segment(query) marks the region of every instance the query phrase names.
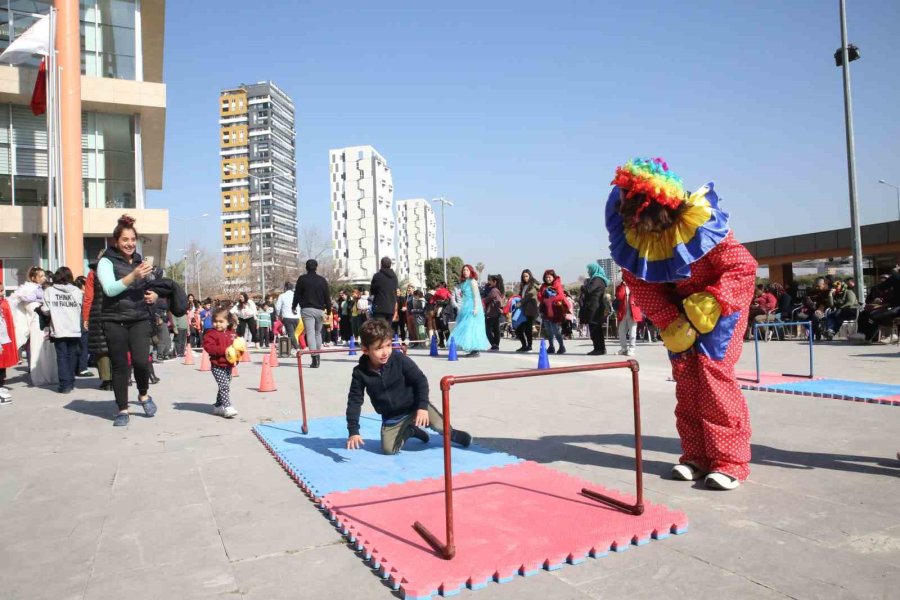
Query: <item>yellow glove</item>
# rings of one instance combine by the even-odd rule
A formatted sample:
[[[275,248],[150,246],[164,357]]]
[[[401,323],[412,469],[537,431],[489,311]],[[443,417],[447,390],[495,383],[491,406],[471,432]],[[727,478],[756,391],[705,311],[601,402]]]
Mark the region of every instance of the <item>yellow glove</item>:
[[[661,336],[665,346],[672,353],[681,353],[691,349],[697,338],[697,334],[695,330],[684,317],[680,316],[661,332]]]
[[[243,337],[236,337],[231,346],[235,348],[235,350],[241,354],[246,351],[246,343]]]
[[[236,350],[234,346],[230,346],[226,349],[225,356],[229,364],[233,365],[237,363],[239,358],[239,354],[237,350]]]
[[[703,334],[707,333],[713,330],[721,315],[721,307],[713,295],[707,292],[697,292],[684,299],[683,304],[686,316],[697,331]]]

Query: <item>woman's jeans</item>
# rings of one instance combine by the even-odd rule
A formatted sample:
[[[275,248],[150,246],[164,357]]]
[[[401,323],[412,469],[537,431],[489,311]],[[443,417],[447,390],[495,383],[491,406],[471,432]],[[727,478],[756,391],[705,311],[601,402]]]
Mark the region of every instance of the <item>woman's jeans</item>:
[[[630,350],[634,350],[636,341],[637,329],[637,322],[627,317],[618,323],[618,332],[621,350],[625,351]]]
[[[531,349],[533,344],[533,329],[534,319],[530,317],[526,317],[525,321],[516,328],[516,335],[523,348]]]
[[[554,350],[554,340],[558,341],[560,349],[564,349],[564,342],[562,332],[561,324],[552,321],[548,319],[544,319],[543,324],[546,339],[548,339],[549,349]]]
[[[500,317],[498,316],[486,318],[486,333],[492,349],[495,348],[499,348],[500,344]]]
[[[252,337],[252,341],[259,343],[257,335],[257,322],[255,317],[245,319],[239,319],[239,323],[237,329],[237,335],[240,337],[245,337],[246,330],[249,329]]]

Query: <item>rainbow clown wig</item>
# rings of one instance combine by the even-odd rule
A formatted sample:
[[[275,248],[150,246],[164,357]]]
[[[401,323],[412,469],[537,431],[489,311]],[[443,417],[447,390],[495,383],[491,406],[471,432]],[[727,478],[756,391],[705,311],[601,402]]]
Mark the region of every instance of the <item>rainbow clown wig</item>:
[[[729,234],[728,214],[718,208],[718,199],[712,181],[692,194],[685,192],[681,178],[668,168],[668,164],[661,158],[633,158],[617,168],[606,207],[606,223],[609,234],[611,255],[617,264],[641,279],[652,282],[672,282],[687,278],[691,275],[690,265],[701,258]],[[658,231],[648,231],[637,226],[642,214],[654,204],[673,216],[675,221]]]

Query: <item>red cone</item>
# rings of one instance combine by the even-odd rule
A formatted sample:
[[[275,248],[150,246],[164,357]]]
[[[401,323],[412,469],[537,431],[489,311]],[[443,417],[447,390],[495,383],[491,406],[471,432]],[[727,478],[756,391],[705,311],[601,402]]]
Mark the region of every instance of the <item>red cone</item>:
[[[268,357],[263,358],[261,377],[258,392],[267,392],[276,391],[276,389],[272,373],[271,365],[269,364]]]
[[[205,349],[204,349],[202,353],[200,368],[199,370],[202,372],[205,371],[211,371],[211,364],[209,356]]]
[[[189,344],[186,347],[183,364],[186,365],[194,365],[195,363],[192,350]]]

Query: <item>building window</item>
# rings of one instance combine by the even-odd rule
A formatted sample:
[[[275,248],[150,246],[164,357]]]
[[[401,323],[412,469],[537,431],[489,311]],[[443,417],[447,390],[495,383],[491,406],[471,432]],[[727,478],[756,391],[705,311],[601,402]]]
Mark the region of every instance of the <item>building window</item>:
[[[136,76],[136,66],[135,5],[134,0],[81,0],[81,27],[82,73],[91,76],[134,80]]]

